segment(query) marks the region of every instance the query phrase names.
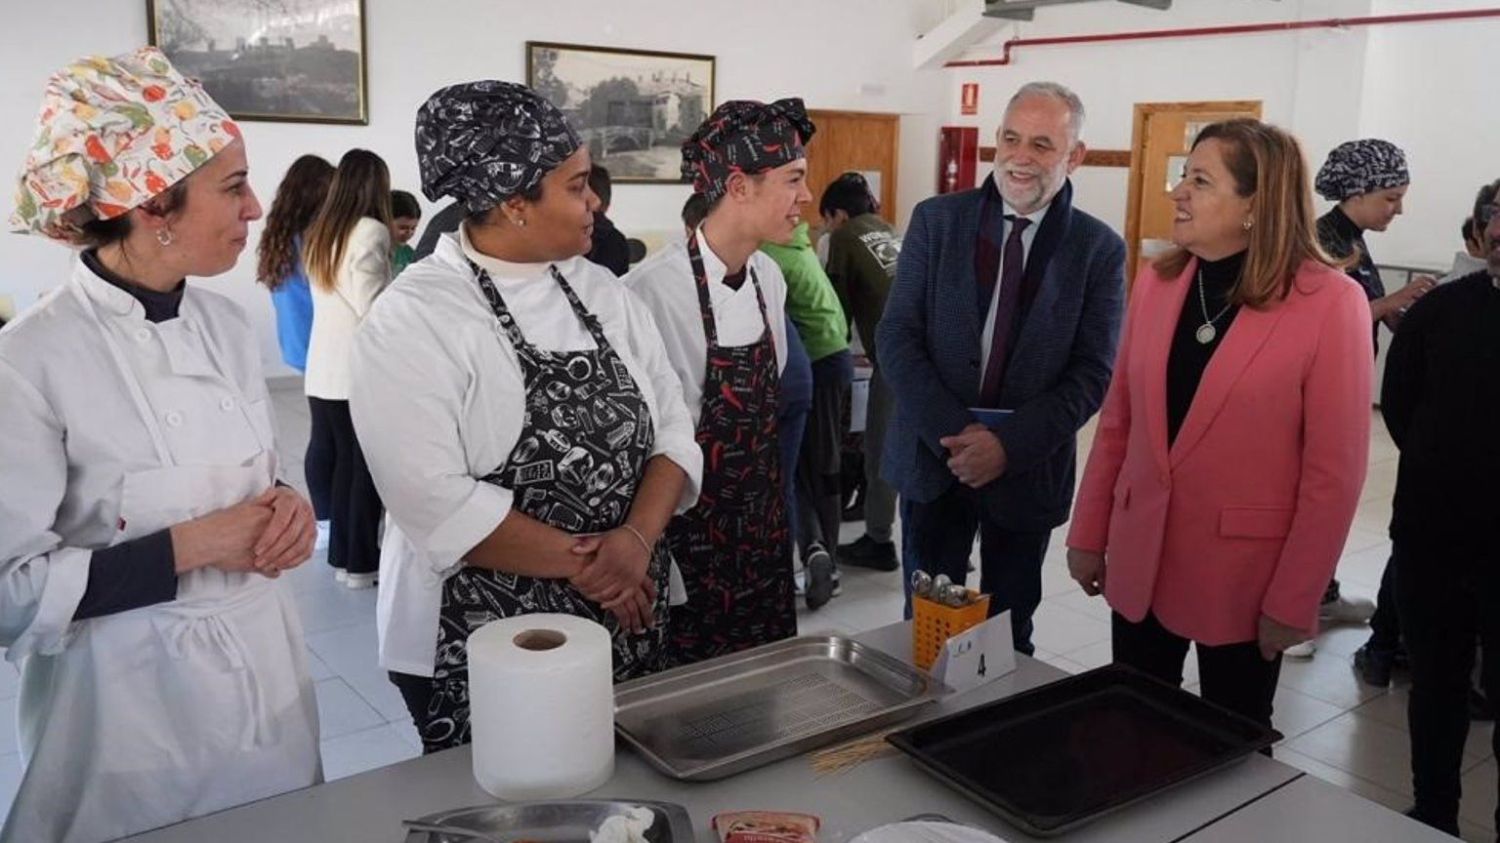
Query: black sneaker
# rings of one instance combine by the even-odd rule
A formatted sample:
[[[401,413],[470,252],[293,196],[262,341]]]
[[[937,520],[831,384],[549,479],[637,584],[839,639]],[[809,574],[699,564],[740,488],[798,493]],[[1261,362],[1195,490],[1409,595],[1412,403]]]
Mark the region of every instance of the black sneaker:
[[[1461,832],[1456,819],[1437,821],[1426,816],[1419,808],[1414,806],[1403,813],[1406,817],[1458,838]]]
[[[1353,661],[1355,669],[1361,680],[1371,686],[1384,688],[1390,685],[1396,654],[1387,650],[1375,648],[1367,643],[1356,651]]]
[[[834,562],[828,552],[820,545],[811,545],[805,562],[806,576],[805,600],[809,610],[816,610],[829,602],[833,595],[833,580]]]
[[[842,564],[880,571],[894,571],[900,567],[893,542],[877,542],[868,535],[863,535],[853,543],[838,545],[838,558]]]

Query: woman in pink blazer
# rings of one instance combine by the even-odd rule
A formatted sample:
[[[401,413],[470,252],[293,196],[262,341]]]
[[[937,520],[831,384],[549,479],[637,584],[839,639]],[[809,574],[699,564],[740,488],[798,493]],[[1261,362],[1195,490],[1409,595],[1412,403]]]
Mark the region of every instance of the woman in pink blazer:
[[[1206,127],[1194,143],[1183,180],[1174,191],[1174,241],[1179,247],[1136,277],[1119,357],[1079,492],[1068,540],[1070,573],[1090,595],[1104,594],[1113,611],[1113,659],[1180,686],[1188,644],[1196,642],[1203,697],[1269,725],[1282,650],[1315,634],[1319,601],[1341,553],[1365,477],[1371,416],[1370,312],[1364,294],[1318,247],[1306,169],[1296,139],[1276,128],[1253,120],[1231,120]]]

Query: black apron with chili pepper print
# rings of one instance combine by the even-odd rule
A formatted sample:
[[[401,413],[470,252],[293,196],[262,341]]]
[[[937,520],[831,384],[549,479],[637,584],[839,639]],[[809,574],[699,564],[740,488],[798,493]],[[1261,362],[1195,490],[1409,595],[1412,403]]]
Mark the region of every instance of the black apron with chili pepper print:
[[[482,290],[519,358],[527,397],[523,429],[505,463],[484,480],[511,490],[515,510],[573,535],[613,530],[625,521],[654,445],[654,428],[648,406],[635,381],[605,335],[596,317],[587,311],[555,265],[549,273],[597,345],[593,350],[542,351],[526,340],[486,271],[471,263]],[[635,636],[624,633],[612,614],[584,597],[565,579],[535,578],[464,565],[443,585],[435,669],[427,721],[417,724],[427,753],[470,742],[466,638],[482,625],[500,618],[536,613],[565,613],[594,620],[609,629],[613,639],[614,678],[617,682],[665,668],[669,557],[664,543],[657,543],[648,571],[657,588],[653,628]]]
[[[695,233],[688,232],[687,248],[695,279],[707,345],[703,400],[695,438],[705,454],[700,498],[694,508],[672,520],[665,535],[686,586],[688,602],[671,608],[669,647],[673,664],[687,664],[796,635],[796,623],[790,537],[781,475],[778,433],[779,369],[762,290],[753,269],[748,272],[766,328],[754,344],[732,347],[719,346],[707,277]]]

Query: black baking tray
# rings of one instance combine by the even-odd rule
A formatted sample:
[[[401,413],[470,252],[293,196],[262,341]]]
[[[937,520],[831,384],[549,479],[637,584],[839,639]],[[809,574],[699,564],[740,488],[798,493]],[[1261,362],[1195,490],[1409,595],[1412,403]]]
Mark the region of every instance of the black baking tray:
[[[1130,668],[1110,665],[891,734],[887,739],[927,771],[1027,833],[1043,837],[1056,836],[1237,761],[1282,739],[1278,732]]]

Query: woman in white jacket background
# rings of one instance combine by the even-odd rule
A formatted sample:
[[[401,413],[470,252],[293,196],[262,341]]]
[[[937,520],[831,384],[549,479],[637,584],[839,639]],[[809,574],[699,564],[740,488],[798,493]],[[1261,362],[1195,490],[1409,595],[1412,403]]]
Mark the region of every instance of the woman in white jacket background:
[[[307,233],[303,259],[310,281],[314,311],[305,375],[305,389],[314,423],[332,431],[334,444],[328,558],[338,580],[355,589],[374,586],[379,564],[379,526],[383,508],[350,417],[350,357],[354,335],[377,296],[391,281],[390,202],[389,172],[386,163],[372,151],[352,149],[341,158],[322,208]]]
[[[24,776],[0,837],[5,842],[110,840],[319,782],[317,710],[295,603],[274,578],[310,557],[316,532],[311,507],[299,494],[278,482],[272,415],[253,331],[240,307],[184,279],[219,275],[233,267],[262,208],[249,186],[245,151],[237,126],[197,85],[182,78],[158,50],[147,48],[114,58],[81,58],[50,78],[44,94],[38,132],[22,171],[12,227],[85,249],[62,284],[0,333],[0,645],[20,668],[19,733]]]

